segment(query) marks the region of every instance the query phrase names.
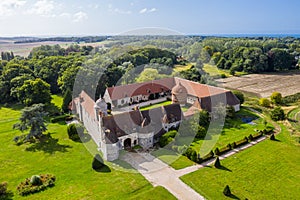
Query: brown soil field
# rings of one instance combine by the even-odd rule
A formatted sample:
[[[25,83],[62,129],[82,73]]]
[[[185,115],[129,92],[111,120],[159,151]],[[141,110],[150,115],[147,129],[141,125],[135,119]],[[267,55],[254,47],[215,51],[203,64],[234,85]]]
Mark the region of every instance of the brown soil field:
[[[268,98],[274,92],[280,92],[284,96],[288,96],[293,94],[300,93],[300,71],[295,72],[267,74],[252,74],[239,77],[233,77],[222,79],[216,80],[219,86],[229,89],[242,91],[259,97],[263,97]]]

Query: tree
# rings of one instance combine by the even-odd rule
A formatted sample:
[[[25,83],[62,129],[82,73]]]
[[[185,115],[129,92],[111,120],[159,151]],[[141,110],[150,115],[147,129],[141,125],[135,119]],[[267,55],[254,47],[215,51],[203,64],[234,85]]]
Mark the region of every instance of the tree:
[[[18,93],[18,95],[17,95],[19,99],[20,100],[27,105],[37,104],[38,103],[42,103],[46,104],[51,102],[51,100],[50,85],[42,80],[38,78],[34,80],[29,80],[25,81],[23,85],[19,88]]]
[[[198,128],[195,138],[200,139],[201,139],[205,138],[206,134],[206,132],[207,132],[205,128],[199,125]]]
[[[143,82],[159,79],[163,77],[159,74],[157,69],[147,68],[145,69],[144,70],[136,80],[136,81],[141,83],[142,82]]]
[[[259,105],[263,106],[264,107],[270,107],[270,100],[266,98],[261,98],[259,101]]]
[[[226,108],[226,117],[230,118],[234,118],[235,116],[235,110],[233,106],[231,106],[227,105]]]
[[[20,122],[13,125],[13,129],[18,129],[23,132],[24,131],[29,129],[29,133],[26,137],[27,141],[28,140],[32,138],[39,138],[41,137],[43,132],[47,130],[44,118],[47,114],[44,110],[44,105],[42,104],[35,104],[30,107],[25,107],[22,111],[21,117],[19,118]]]
[[[69,111],[69,105],[72,100],[72,94],[70,89],[68,89],[65,93],[63,98],[62,109],[64,113],[65,111],[65,113]]]
[[[273,109],[270,114],[272,120],[276,121],[283,120],[285,119],[285,115],[284,111],[281,107],[277,107]]]
[[[243,104],[245,100],[244,94],[242,92],[238,91],[233,91],[233,93],[239,100],[241,105],[242,104]]]
[[[281,93],[277,92],[273,92],[270,98],[271,98],[271,100],[274,104],[278,105],[282,104],[282,97]]]

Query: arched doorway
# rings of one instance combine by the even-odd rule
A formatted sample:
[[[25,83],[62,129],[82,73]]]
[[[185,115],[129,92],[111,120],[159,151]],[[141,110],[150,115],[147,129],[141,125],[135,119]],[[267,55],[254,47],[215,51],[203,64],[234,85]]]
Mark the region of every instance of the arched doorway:
[[[127,149],[125,150],[130,149],[131,149],[131,140],[132,139],[128,138],[124,140],[124,149]]]

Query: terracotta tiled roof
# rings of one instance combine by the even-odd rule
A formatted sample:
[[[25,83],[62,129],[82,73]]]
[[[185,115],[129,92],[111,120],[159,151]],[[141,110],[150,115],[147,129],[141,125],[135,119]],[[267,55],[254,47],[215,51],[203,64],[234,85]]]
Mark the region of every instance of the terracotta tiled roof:
[[[163,91],[170,91],[173,87],[175,85],[174,80],[174,78],[165,78],[165,79],[150,81],[148,82],[131,84],[118,86],[107,88],[107,90],[110,96],[111,100],[123,99],[123,98],[136,96],[139,95],[149,95],[149,93],[159,93]]]
[[[82,106],[90,116],[91,118],[95,119],[95,115],[94,108],[95,101],[84,91],[82,91],[79,96],[79,101],[82,100],[81,104]]]

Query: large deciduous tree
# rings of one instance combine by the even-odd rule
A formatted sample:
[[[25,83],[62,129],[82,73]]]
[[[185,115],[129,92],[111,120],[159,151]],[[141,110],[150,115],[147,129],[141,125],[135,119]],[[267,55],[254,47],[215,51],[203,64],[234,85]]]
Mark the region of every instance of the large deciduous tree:
[[[18,93],[18,97],[21,101],[27,105],[30,105],[40,103],[50,103],[51,101],[50,85],[42,80],[38,78],[34,80],[29,80],[25,81],[23,85],[19,88]]]
[[[22,111],[21,117],[20,118],[20,122],[13,125],[13,129],[18,129],[23,132],[29,129],[29,132],[26,138],[27,139],[35,138],[39,138],[41,137],[43,132],[47,131],[46,125],[44,121],[44,117],[48,114],[44,111],[44,105],[42,104],[35,104],[30,107],[25,107]]]

